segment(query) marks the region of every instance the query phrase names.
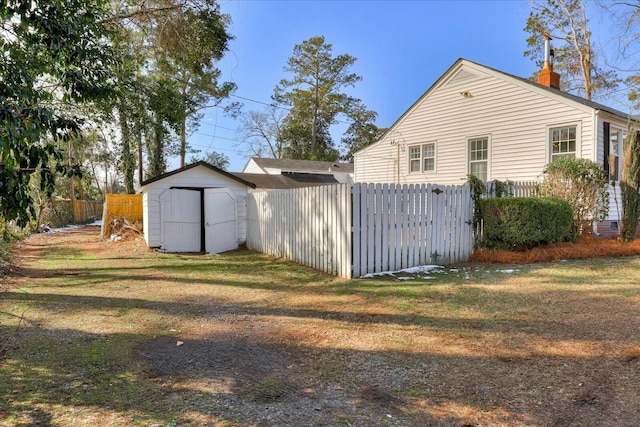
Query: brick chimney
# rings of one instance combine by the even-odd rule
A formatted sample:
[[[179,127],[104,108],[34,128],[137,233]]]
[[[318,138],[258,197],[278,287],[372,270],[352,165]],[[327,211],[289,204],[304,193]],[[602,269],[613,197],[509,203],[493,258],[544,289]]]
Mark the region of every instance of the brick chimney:
[[[553,72],[553,64],[552,62],[553,52],[550,46],[550,42],[552,39],[545,30],[544,35],[545,39],[545,43],[544,50],[545,48],[543,68],[538,74],[538,83],[545,86],[557,89],[560,89],[560,74]]]

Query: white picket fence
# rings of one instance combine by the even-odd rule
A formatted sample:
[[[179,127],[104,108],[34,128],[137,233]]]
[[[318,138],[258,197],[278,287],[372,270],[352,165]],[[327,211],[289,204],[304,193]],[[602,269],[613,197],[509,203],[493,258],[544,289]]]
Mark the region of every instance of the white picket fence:
[[[247,199],[248,209],[247,247],[276,256],[285,257],[320,270],[346,278],[434,263],[449,264],[467,260],[473,249],[472,217],[473,205],[468,185],[458,186],[374,184],[336,185],[250,193]]]
[[[429,184],[423,185],[365,184],[353,186],[353,275],[357,277],[374,272],[395,271],[406,268],[428,264],[451,264],[467,260],[473,251],[473,205],[469,186],[444,186]]]
[[[290,259],[328,273],[344,277],[351,277],[351,189],[349,184],[311,187],[295,189],[254,192],[249,194],[247,201],[247,248],[269,254]]]
[[[537,196],[540,182],[534,181],[509,181],[499,184],[494,181],[485,182],[486,190],[485,197],[533,197]]]

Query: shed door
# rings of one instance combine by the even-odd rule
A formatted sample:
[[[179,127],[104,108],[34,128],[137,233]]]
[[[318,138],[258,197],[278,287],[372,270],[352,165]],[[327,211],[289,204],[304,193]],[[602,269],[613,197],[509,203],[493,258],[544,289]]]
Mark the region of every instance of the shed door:
[[[161,248],[169,252],[201,252],[201,227],[202,223],[201,216],[201,195],[200,190],[171,189],[164,192],[161,197]]]
[[[206,252],[214,254],[238,248],[237,225],[237,203],[234,194],[228,189],[224,188],[222,189],[205,189],[205,193],[204,197],[205,201],[205,244]]]

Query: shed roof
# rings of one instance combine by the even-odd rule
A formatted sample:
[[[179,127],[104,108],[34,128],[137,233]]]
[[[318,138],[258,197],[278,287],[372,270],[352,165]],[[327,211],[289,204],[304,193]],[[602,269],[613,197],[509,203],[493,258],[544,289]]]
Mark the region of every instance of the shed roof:
[[[166,173],[150,179],[146,180],[141,183],[141,188],[152,183],[162,180],[185,171],[199,166],[202,166],[214,172],[224,176],[250,188],[256,188],[255,184],[247,181],[231,173],[225,171],[204,161],[200,161]]]

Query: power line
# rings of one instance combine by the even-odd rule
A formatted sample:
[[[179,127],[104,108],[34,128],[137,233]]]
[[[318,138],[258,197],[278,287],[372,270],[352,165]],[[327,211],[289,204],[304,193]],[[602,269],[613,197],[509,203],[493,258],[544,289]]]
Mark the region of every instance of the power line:
[[[230,95],[233,97],[244,100],[260,104],[267,106],[271,106],[277,108],[287,110],[291,110],[291,108],[282,105],[274,102],[270,103],[268,103],[261,101],[241,96],[237,95]]]
[[[236,139],[218,136],[210,134],[208,134],[200,132],[194,132],[194,134],[198,134],[199,135],[204,136],[226,140],[239,143],[244,143],[244,141],[241,141]]]
[[[268,103],[261,101],[237,95],[230,95],[233,97],[260,104],[267,106],[271,106],[277,108],[289,111],[291,111],[291,107],[282,106],[282,104],[275,103]],[[339,123],[344,124],[350,125],[352,123],[339,120],[336,119],[335,122]]]
[[[216,123],[208,123],[203,121],[201,124],[206,124],[204,125],[212,126],[217,128],[234,132],[237,132],[237,129],[233,129],[221,126]]]

